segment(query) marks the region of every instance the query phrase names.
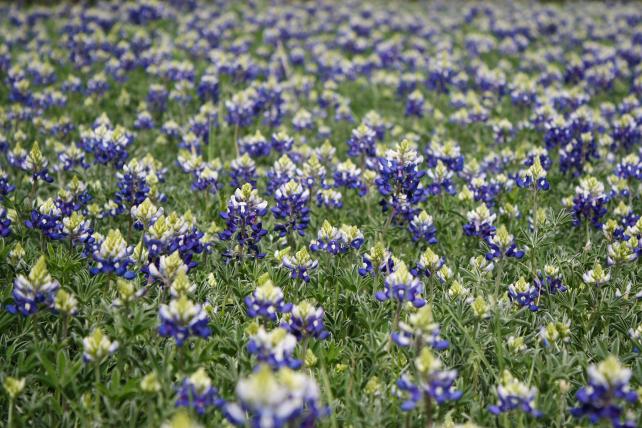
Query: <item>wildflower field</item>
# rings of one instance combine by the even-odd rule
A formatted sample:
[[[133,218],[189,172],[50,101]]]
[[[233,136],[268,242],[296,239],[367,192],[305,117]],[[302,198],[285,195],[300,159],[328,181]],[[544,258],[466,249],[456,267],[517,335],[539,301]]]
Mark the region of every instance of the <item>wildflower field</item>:
[[[642,289],[638,259],[642,250],[642,8],[639,3],[519,3],[319,1],[139,1],[41,6],[0,5],[0,425],[10,427],[453,427],[608,426],[633,428],[642,425]]]

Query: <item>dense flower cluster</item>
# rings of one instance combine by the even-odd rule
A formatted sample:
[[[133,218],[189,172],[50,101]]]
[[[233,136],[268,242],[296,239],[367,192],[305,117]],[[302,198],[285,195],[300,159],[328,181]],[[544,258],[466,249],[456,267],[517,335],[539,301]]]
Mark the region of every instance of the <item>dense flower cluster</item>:
[[[459,426],[604,424],[622,428],[640,425],[641,322],[642,190],[642,8],[630,2],[434,2],[169,0],[94,1],[82,2],[5,2],[0,7],[0,277],[2,384],[7,393],[0,408],[0,418],[6,426],[223,426],[227,423],[260,428],[331,426]]]

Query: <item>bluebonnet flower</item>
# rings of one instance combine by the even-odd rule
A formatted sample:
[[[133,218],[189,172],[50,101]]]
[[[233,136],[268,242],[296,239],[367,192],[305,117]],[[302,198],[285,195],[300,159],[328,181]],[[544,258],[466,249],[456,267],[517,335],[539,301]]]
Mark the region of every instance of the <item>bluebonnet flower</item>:
[[[85,152],[76,145],[67,145],[61,144],[56,147],[56,151],[59,162],[59,164],[54,166],[54,170],[59,170],[61,169],[67,171],[72,170],[78,167],[85,169],[89,168],[90,164],[86,160]]]
[[[264,157],[269,155],[271,150],[271,145],[269,141],[257,130],[255,134],[247,136],[241,139],[238,143],[240,150],[241,154],[247,153],[250,157],[255,158],[260,157]]]
[[[300,168],[297,168],[296,173],[298,177],[304,185],[312,190],[316,186],[327,187],[324,182],[326,175],[326,168],[321,162],[318,155],[313,155],[308,159],[306,160]]]
[[[362,170],[355,165],[350,159],[349,159],[344,162],[337,164],[336,169],[333,176],[335,184],[335,187],[344,187],[350,189],[357,189],[360,197],[367,193],[367,188],[361,178],[362,176]]]
[[[278,222],[275,226],[274,230],[282,237],[294,232],[303,236],[310,220],[309,207],[310,192],[298,182],[291,180],[277,188],[275,195],[277,206],[270,208]]]
[[[497,415],[517,409],[525,413],[535,417],[539,417],[543,414],[535,408],[535,401],[537,393],[537,388],[533,387],[529,387],[512,376],[508,370],[503,370],[501,383],[497,387],[497,393],[499,401],[497,405],[493,405],[488,408],[491,413]]]
[[[27,156],[21,169],[23,169],[31,174],[31,179],[34,184],[39,181],[43,181],[47,183],[53,182],[53,178],[48,174],[48,160],[43,155],[40,149],[38,142],[35,142]]]
[[[424,398],[432,401],[433,400],[438,404],[442,404],[448,401],[456,401],[462,396],[462,392],[455,390],[454,386],[457,376],[457,370],[447,370],[443,369],[443,364],[439,358],[432,353],[428,347],[424,347],[414,362],[417,374],[415,380],[408,374],[404,374],[397,382],[397,388],[400,396],[407,398],[401,405],[402,411],[408,411],[414,409],[418,403],[422,403]]]
[[[118,190],[115,195],[114,199],[117,205],[123,210],[130,211],[131,207],[138,205],[144,201],[148,196],[151,190],[150,186],[147,179],[150,174],[144,164],[133,158],[123,169],[123,172],[117,174],[118,180]]]
[[[639,242],[637,236],[633,236],[625,241],[617,241],[610,243],[607,247],[607,265],[610,266],[617,264],[622,264],[631,262],[637,259],[640,251]]]
[[[424,103],[425,101],[423,95],[419,90],[415,90],[408,96],[405,107],[405,115],[408,116],[423,117],[424,113]]]
[[[19,313],[25,316],[33,315],[41,309],[53,309],[56,295],[61,286],[56,280],[52,278],[47,269],[45,256],[40,256],[30,271],[28,276],[18,275],[14,282],[14,286],[12,296],[14,300],[13,304],[7,305],[8,312],[15,314]]]
[[[284,154],[274,164],[272,168],[267,173],[267,193],[272,194],[279,188],[295,178],[297,169],[296,166],[288,154]]]
[[[583,281],[588,284],[593,284],[598,287],[607,283],[611,278],[610,272],[604,270],[604,269],[599,262],[596,262],[593,268],[584,273],[582,276]]]
[[[539,332],[540,339],[545,347],[549,347],[553,345],[557,346],[559,342],[564,343],[569,342],[571,338],[570,327],[570,322],[549,322],[546,326],[542,326]]]
[[[436,244],[438,242],[436,236],[436,227],[434,226],[432,217],[423,209],[419,214],[415,215],[410,222],[408,227],[413,236],[413,241],[423,241],[430,245]]]
[[[301,367],[303,361],[294,358],[294,354],[297,343],[296,337],[283,328],[278,327],[269,332],[261,325],[256,332],[250,338],[247,347],[249,353],[256,356],[259,362],[265,363],[274,369],[278,369],[282,367],[288,367],[293,369],[297,369]]]
[[[209,74],[204,74],[201,79],[197,87],[197,91],[199,98],[203,101],[211,101],[217,104],[219,97],[219,82],[216,76]]]
[[[511,122],[505,118],[497,120],[493,125],[493,131],[494,139],[497,144],[506,144],[514,138],[515,132],[514,128]]]
[[[272,135],[270,143],[273,150],[281,154],[289,152],[292,148],[294,143],[294,139],[287,134],[283,132],[273,133]]]
[[[50,198],[45,201],[36,209],[32,210],[30,218],[24,222],[29,229],[40,229],[44,235],[53,240],[64,238],[62,218],[62,212],[54,203],[53,199]]]
[[[357,128],[352,131],[351,136],[348,142],[349,149],[348,154],[354,157],[365,156],[370,157],[376,154],[375,144],[376,142],[376,133],[365,124],[360,124]]]
[[[309,337],[313,337],[317,339],[322,340],[329,336],[329,332],[325,329],[324,318],[324,311],[322,307],[316,307],[308,301],[302,301],[292,307],[291,313],[286,317],[286,321],[282,321],[280,325],[292,334],[299,340]]]
[[[77,176],[74,176],[65,189],[61,189],[58,193],[58,195],[55,200],[55,204],[61,211],[62,215],[69,216],[74,212],[83,211],[88,203],[93,199],[87,188],[87,184],[79,180]]]
[[[317,193],[316,197],[317,201],[317,206],[323,206],[326,208],[334,208],[338,209],[343,207],[342,194],[334,189],[320,189]]]
[[[200,368],[190,376],[185,378],[179,387],[177,387],[177,393],[176,406],[193,408],[199,415],[204,415],[208,408],[214,406],[219,407],[225,402],[218,396],[218,392],[216,388],[212,387],[211,380],[203,368]]]
[[[378,171],[379,175],[375,181],[380,192],[384,197],[380,203],[384,211],[391,209],[390,218],[395,221],[401,223],[412,220],[417,210],[416,205],[424,199],[425,191],[419,179],[425,175],[425,171],[419,169],[423,159],[412,146],[410,140],[404,140],[395,146],[393,150],[386,151],[385,156],[378,159]]]
[[[226,229],[218,235],[222,241],[236,240],[234,248],[225,252],[225,257],[238,257],[242,258],[247,254],[252,254],[258,258],[262,258],[265,255],[260,252],[258,244],[261,239],[267,232],[262,226],[261,219],[267,212],[267,202],[261,199],[256,189],[253,189],[251,184],[246,183],[231,196],[228,205],[227,211],[220,214],[222,218],[226,221]]]
[[[118,229],[111,229],[105,238],[100,241],[96,241],[93,245],[96,249],[92,253],[92,257],[95,263],[90,269],[90,274],[95,275],[99,273],[112,274],[128,279],[132,279],[136,274],[128,269],[133,262],[131,255],[132,249],[127,246],[127,243]]]
[[[361,247],[364,241],[363,234],[354,226],[343,225],[338,229],[325,220],[317,235],[317,240],[313,240],[310,244],[311,251],[324,251],[334,255],[341,253],[345,253],[350,249],[357,249]]]
[[[362,264],[358,271],[361,276],[365,276],[371,274],[376,276],[380,273],[384,274],[392,272],[394,268],[394,261],[391,253],[382,242],[377,242],[369,251],[362,256]]]
[[[394,271],[387,275],[384,281],[384,290],[375,293],[375,297],[380,301],[385,301],[392,298],[400,303],[409,302],[414,306],[419,308],[425,305],[426,301],[421,296],[424,290],[424,284],[411,274],[403,261],[395,262]]]
[[[546,178],[546,171],[542,165],[539,156],[535,156],[532,164],[525,170],[519,172],[516,177],[516,182],[519,187],[528,188],[534,188],[534,190],[540,190],[544,191],[549,189],[550,185]]]
[[[294,115],[292,119],[292,124],[295,130],[300,132],[300,131],[312,129],[313,124],[313,120],[312,116],[310,112],[304,109],[299,109]]]
[[[525,280],[524,277],[520,277],[517,281],[508,287],[508,295],[510,300],[522,307],[527,307],[532,311],[536,311],[539,309],[536,303],[540,295],[536,287]]]
[[[316,269],[318,265],[318,261],[311,258],[306,248],[303,248],[296,252],[294,256],[286,255],[282,258],[282,265],[292,273],[290,275],[293,280],[299,278],[306,282],[306,283],[310,281],[309,271]]]
[[[7,195],[15,190],[15,186],[10,184],[7,173],[1,169],[0,170],[0,201],[3,201]]]
[[[427,248],[421,255],[417,264],[415,268],[411,270],[411,273],[416,276],[422,276],[430,277],[435,274],[443,267],[445,262],[445,258],[438,255],[431,248]]]
[[[148,90],[146,99],[151,108],[156,111],[164,111],[165,109],[168,97],[168,92],[164,85],[155,83],[151,84]]]
[[[209,319],[205,310],[202,305],[196,304],[190,300],[187,296],[183,295],[177,299],[173,299],[169,304],[162,304],[159,310],[160,324],[158,331],[160,335],[164,337],[174,337],[177,346],[181,347],[190,336],[195,336],[205,338],[211,336],[211,331],[208,325]]]
[[[91,227],[91,222],[85,219],[85,217],[77,212],[73,212],[70,217],[64,217],[62,220],[63,225],[62,232],[71,242],[74,246],[79,244],[85,245],[89,239],[92,239],[93,230]]]
[[[630,428],[636,427],[637,423],[633,415],[629,416],[624,413],[624,405],[637,403],[638,399],[637,393],[630,389],[629,383],[632,375],[631,370],[623,366],[614,355],[596,365],[590,365],[587,372],[589,378],[588,385],[579,389],[576,396],[580,406],[570,409],[572,415],[579,418],[587,417],[592,424],[596,424],[603,420],[611,423],[613,427]]]
[[[219,168],[213,164],[207,163],[202,167],[194,172],[194,180],[192,184],[192,190],[206,191],[212,194],[216,194],[221,186],[219,179]]]
[[[325,415],[327,411],[320,403],[320,390],[315,380],[304,373],[295,372],[285,367],[275,372],[268,365],[262,365],[248,377],[239,381],[236,388],[236,396],[239,402],[227,403],[224,408],[225,415],[230,422],[237,426],[250,426],[254,428],[281,428],[289,425],[293,426],[310,427],[315,426],[316,420]]]
[[[496,214],[492,213],[489,209],[486,204],[481,204],[474,210],[467,212],[467,218],[469,222],[464,225],[464,231],[467,236],[476,236],[485,239],[493,235],[495,228],[493,224],[496,218]]]
[[[281,287],[276,287],[266,274],[259,279],[259,284],[252,294],[244,299],[247,307],[247,313],[250,318],[263,317],[272,321],[276,320],[277,313],[285,313],[291,311],[292,304],[284,302],[284,295]]]
[[[225,101],[225,106],[227,111],[226,120],[231,126],[248,127],[253,121],[257,112],[257,108],[258,95],[256,89],[249,87],[247,89],[237,92],[229,99]]]
[[[143,202],[136,206],[133,206],[130,211],[131,216],[135,221],[134,226],[140,230],[145,229],[149,225],[154,224],[160,217],[164,213],[164,209],[162,207],[158,208],[148,197]]]
[[[437,139],[433,139],[429,145],[425,148],[426,162],[430,168],[435,168],[440,160],[450,170],[456,172],[462,171],[464,166],[464,158],[461,154],[460,146],[452,140],[447,140],[443,143],[440,143]]]
[[[7,237],[11,232],[11,225],[12,221],[11,220],[7,215],[7,211],[4,207],[0,206],[0,237]]]
[[[163,286],[170,287],[171,285],[181,273],[186,274],[188,270],[188,266],[183,261],[178,250],[174,250],[170,255],[160,255],[156,263],[150,263],[148,266],[148,271],[152,278],[155,278],[159,280]]]
[[[154,122],[152,117],[150,113],[146,110],[142,110],[138,112],[138,113],[134,122],[134,128],[139,130],[150,129],[154,129]]]
[[[408,322],[400,321],[398,326],[399,330],[392,332],[391,336],[394,342],[403,347],[411,345],[418,349],[428,346],[436,350],[442,350],[448,347],[448,341],[444,340],[440,335],[440,328],[433,318],[432,309],[430,305],[425,305],[413,313],[408,316]]]
[[[489,261],[495,258],[513,257],[520,260],[524,255],[524,251],[518,249],[513,236],[508,231],[505,225],[500,225],[493,236],[488,237],[486,241],[489,247],[490,251],[486,253],[486,257]]]
[[[545,265],[543,272],[540,271],[534,281],[537,288],[540,293],[544,293],[555,294],[559,292],[564,292],[568,289],[562,282],[562,278],[557,267],[552,265]]]
[[[132,136],[123,127],[117,127],[112,129],[107,119],[107,123],[100,123],[92,130],[85,133],[81,134],[81,147],[86,151],[94,154],[94,158],[96,163],[105,165],[111,163],[115,168],[120,169],[128,157],[127,148],[133,141]]]
[[[109,337],[99,328],[93,330],[91,335],[84,338],[83,341],[83,361],[86,363],[90,363],[99,364],[105,360],[108,356],[112,354],[118,349],[119,345],[118,341],[111,341]]]
[[[427,186],[426,190],[431,196],[440,195],[444,192],[449,195],[454,195],[456,192],[456,188],[452,180],[453,172],[447,168],[446,164],[440,160],[437,160],[436,165],[432,168],[428,170],[426,174],[429,179],[430,177],[431,183]]]
[[[246,183],[255,186],[257,177],[256,172],[256,163],[246,154],[235,159],[230,164],[230,169],[231,187],[240,187]]]

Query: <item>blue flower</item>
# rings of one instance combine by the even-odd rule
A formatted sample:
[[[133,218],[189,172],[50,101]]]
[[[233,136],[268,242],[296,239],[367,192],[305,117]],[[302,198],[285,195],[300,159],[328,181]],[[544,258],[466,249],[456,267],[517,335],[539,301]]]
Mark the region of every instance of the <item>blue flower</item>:
[[[418,308],[424,306],[426,302],[421,296],[424,290],[424,284],[411,274],[404,263],[400,261],[399,263],[395,263],[395,270],[386,277],[384,283],[384,290],[376,292],[375,297],[382,302],[392,298],[400,303],[409,302],[414,306]]]
[[[15,314],[20,313],[24,316],[28,316],[36,313],[42,308],[53,309],[57,292],[60,288],[60,284],[54,279],[50,275],[47,269],[45,256],[41,256],[32,268],[28,276],[20,275],[15,279],[12,295],[15,302],[7,306],[8,312]]]
[[[518,409],[535,417],[539,417],[543,414],[535,408],[535,401],[538,390],[534,387],[530,388],[526,385],[513,377],[509,371],[504,370],[501,383],[497,387],[497,393],[499,400],[498,405],[493,405],[488,408],[490,412],[496,415]]]
[[[310,249],[315,252],[318,251],[324,251],[334,255],[346,253],[351,249],[358,249],[363,245],[364,241],[363,234],[354,226],[343,225],[338,229],[325,220],[317,235],[317,240],[313,240],[310,244]]]
[[[351,132],[351,137],[348,141],[349,150],[348,154],[353,157],[364,156],[370,157],[376,154],[375,144],[376,140],[376,135],[374,131],[364,124],[361,124]]]
[[[227,419],[236,426],[249,426],[253,428],[281,428],[285,426],[312,427],[316,426],[316,420],[325,415],[329,411],[320,404],[320,390],[315,380],[304,373],[291,371],[288,367],[275,371],[266,365],[261,365],[250,376],[239,381],[236,388],[236,395],[239,402],[227,403],[224,407],[224,413]]]
[[[536,303],[540,295],[537,288],[533,285],[529,283],[521,276],[517,281],[508,287],[508,295],[510,300],[523,307],[527,307],[532,311],[536,311],[539,309]]]
[[[291,271],[291,278],[295,279],[299,278],[305,281],[306,283],[310,281],[309,271],[317,268],[318,264],[318,261],[311,258],[306,248],[303,248],[296,252],[294,256],[286,255],[282,258],[282,263],[285,268]]]
[[[414,363],[417,374],[416,379],[413,380],[408,374],[404,374],[397,382],[398,394],[406,399],[401,406],[402,411],[408,411],[414,409],[418,404],[423,402],[424,397],[434,401],[438,404],[442,404],[448,401],[455,401],[462,397],[462,392],[455,390],[454,383],[457,377],[457,372],[454,370],[444,370],[441,360],[431,352],[429,348],[424,347]]]
[[[279,233],[279,236],[283,237],[293,232],[303,236],[310,220],[309,210],[309,205],[310,195],[309,190],[294,180],[290,180],[278,188],[275,193],[275,197],[277,205],[270,209],[277,220],[275,227],[275,231]]]
[[[187,296],[183,295],[177,299],[173,299],[168,305],[161,305],[159,312],[160,319],[159,334],[164,337],[174,337],[177,346],[181,347],[187,339],[191,336],[206,338],[211,335],[211,331],[208,325],[209,319],[205,310],[202,306],[189,300]]]
[[[7,237],[11,232],[11,226],[10,228],[12,221],[7,216],[7,211],[4,207],[0,206],[0,237]]]
[[[284,294],[280,287],[276,287],[269,278],[258,279],[263,282],[253,291],[251,295],[245,298],[245,303],[247,307],[247,315],[252,318],[261,317],[274,321],[277,317],[277,313],[285,313],[291,311],[292,304],[284,302]]]
[[[202,367],[190,376],[185,378],[182,383],[177,389],[177,393],[176,406],[193,408],[199,415],[204,415],[208,408],[215,406],[220,408],[225,402],[219,397],[217,389],[211,386],[211,380]]]
[[[493,260],[494,258],[513,257],[517,259],[521,259],[525,253],[523,250],[518,250],[513,236],[508,231],[503,224],[496,229],[496,233],[492,236],[487,238],[486,241],[489,247],[490,251],[486,253],[487,260]]]
[[[127,243],[118,229],[111,229],[108,233],[107,237],[97,241],[91,245],[95,248],[92,254],[95,265],[90,268],[90,272],[93,276],[99,273],[109,274],[113,273],[126,279],[132,279],[135,275],[133,272],[128,270],[129,266],[133,264],[131,257],[132,249],[127,246]]]
[[[408,226],[410,231],[413,235],[413,242],[422,241],[430,245],[435,245],[438,241],[436,237],[436,227],[434,226],[432,217],[424,209],[420,213],[413,217]]]
[[[394,342],[403,347],[412,345],[416,349],[428,346],[436,350],[442,350],[448,347],[449,343],[440,336],[440,328],[438,324],[434,322],[432,312],[430,305],[425,305],[409,316],[407,322],[399,321],[399,331],[392,332],[391,336]]]
[[[222,218],[226,221],[226,229],[218,235],[223,242],[233,240],[237,242],[233,249],[226,251],[225,256],[229,258],[237,257],[242,258],[246,255],[252,254],[258,258],[262,258],[265,255],[260,252],[258,245],[260,240],[268,232],[262,228],[261,218],[267,213],[267,202],[260,198],[256,189],[253,189],[251,184],[246,183],[231,196],[228,205],[227,211],[220,214]]]
[[[294,335],[299,340],[309,337],[313,337],[317,339],[322,340],[329,336],[329,332],[325,329],[324,318],[324,311],[322,307],[316,307],[307,301],[303,301],[293,307],[290,314],[287,318],[287,322],[281,322],[280,326],[284,328]]]
[[[58,240],[63,238],[64,236],[61,210],[56,206],[53,200],[50,198],[41,204],[39,208],[32,210],[30,218],[24,222],[29,229],[40,229],[44,235],[53,240]]]
[[[615,427],[628,428],[635,428],[637,424],[635,419],[627,417],[623,420],[625,404],[637,404],[638,398],[637,393],[630,389],[629,383],[632,373],[630,369],[623,367],[616,357],[610,355],[607,359],[596,365],[589,366],[588,371],[589,382],[587,386],[580,388],[576,394],[579,406],[571,409],[571,414],[577,418],[588,417],[591,424],[596,424],[603,420],[608,421]]]
[[[302,361],[294,358],[294,353],[297,343],[297,338],[286,329],[278,327],[271,331],[266,331],[264,327],[260,326],[257,332],[251,336],[247,348],[249,353],[256,356],[259,361],[267,364],[274,369],[278,369],[282,367],[288,367],[292,369],[299,369],[302,365]]]

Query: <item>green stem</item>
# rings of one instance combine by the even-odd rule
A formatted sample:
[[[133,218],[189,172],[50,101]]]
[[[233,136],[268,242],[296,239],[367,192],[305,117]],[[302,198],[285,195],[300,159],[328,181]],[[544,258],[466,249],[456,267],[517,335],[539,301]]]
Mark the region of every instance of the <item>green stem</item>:
[[[8,415],[7,426],[8,428],[12,428],[13,426],[13,415],[14,401],[11,397],[9,401]]]
[[[100,395],[98,386],[100,385],[100,366],[98,362],[96,362],[95,367],[95,397],[94,402],[96,422],[100,421]]]
[[[426,428],[432,428],[433,424],[432,403],[431,397],[427,394],[424,394],[424,404],[426,416],[426,425],[425,423]]]

